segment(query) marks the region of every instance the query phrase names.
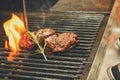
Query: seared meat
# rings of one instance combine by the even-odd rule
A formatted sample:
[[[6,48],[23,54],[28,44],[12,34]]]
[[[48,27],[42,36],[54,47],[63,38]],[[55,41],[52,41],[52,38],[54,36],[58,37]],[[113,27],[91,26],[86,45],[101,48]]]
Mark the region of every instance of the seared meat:
[[[54,29],[47,28],[43,29],[40,29],[34,33],[40,38],[47,38],[49,36],[54,34],[55,32],[55,30]]]
[[[54,52],[62,52],[71,48],[77,43],[77,35],[71,32],[64,32],[66,33],[57,34],[59,35],[55,34],[53,35],[48,37],[48,38],[45,39],[45,41],[47,45],[46,47],[47,47],[46,51],[48,51],[45,53],[49,53],[47,54]],[[50,51],[52,52],[47,52]]]
[[[46,43],[46,46],[45,53],[48,54],[55,52],[62,52],[71,48],[77,43],[77,35],[76,34],[71,32],[67,32],[56,34],[55,35],[55,30],[51,29],[41,29],[35,32],[35,33],[41,40],[42,38],[42,41]],[[30,36],[29,35],[25,36],[25,34],[21,40],[20,45],[20,46],[27,49],[31,49],[35,48],[35,44],[30,40]]]
[[[28,35],[24,34],[21,38],[21,39],[19,44],[21,48],[27,49],[31,49],[32,48],[34,44],[30,39],[31,38],[30,35]]]
[[[23,48],[28,49],[32,49],[35,45],[30,39],[30,35],[25,35],[27,34],[23,35],[20,41],[20,47]],[[50,28],[44,28],[46,29],[41,29],[35,32],[34,33],[42,40],[44,40],[44,38],[48,38],[47,37],[54,34],[55,32],[55,30]]]

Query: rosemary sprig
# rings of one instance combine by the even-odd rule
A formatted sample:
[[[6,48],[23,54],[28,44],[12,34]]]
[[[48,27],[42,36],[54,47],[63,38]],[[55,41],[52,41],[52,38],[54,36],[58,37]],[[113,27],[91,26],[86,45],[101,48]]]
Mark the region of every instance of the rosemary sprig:
[[[42,54],[46,61],[47,61],[46,54],[45,56],[44,50],[45,52],[46,42],[42,47],[42,43],[40,39],[37,35],[34,34],[36,33],[28,31],[27,34],[29,34],[31,37],[31,39],[36,45],[37,43],[38,49],[39,47],[38,51],[39,53],[43,53]]]

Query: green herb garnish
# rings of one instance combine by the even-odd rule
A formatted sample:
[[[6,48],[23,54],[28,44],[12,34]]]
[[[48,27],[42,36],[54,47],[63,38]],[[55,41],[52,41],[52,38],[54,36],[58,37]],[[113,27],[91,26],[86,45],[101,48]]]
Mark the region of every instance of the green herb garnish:
[[[47,60],[46,56],[44,52],[45,50],[46,44],[45,42],[43,46],[42,44],[43,44],[39,37],[37,35],[36,36],[34,32],[32,32],[28,31],[27,34],[29,34],[31,36],[31,40],[36,44],[37,44],[37,45],[39,49],[38,48],[37,52],[41,53],[44,57],[46,61],[47,61]]]

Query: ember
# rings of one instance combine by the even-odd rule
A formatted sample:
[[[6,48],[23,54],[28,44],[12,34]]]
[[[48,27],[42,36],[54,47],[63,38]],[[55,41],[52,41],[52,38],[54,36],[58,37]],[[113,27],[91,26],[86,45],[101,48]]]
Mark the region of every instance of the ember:
[[[3,24],[6,35],[8,38],[8,42],[6,39],[6,45],[7,43],[6,47],[10,48],[11,51],[8,58],[8,61],[12,61],[14,60],[10,57],[16,56],[14,55],[17,55],[20,50],[19,44],[21,37],[21,35],[25,33],[26,30],[25,29],[24,23],[23,22],[19,17],[14,14],[13,13],[11,18],[12,19],[10,19]]]

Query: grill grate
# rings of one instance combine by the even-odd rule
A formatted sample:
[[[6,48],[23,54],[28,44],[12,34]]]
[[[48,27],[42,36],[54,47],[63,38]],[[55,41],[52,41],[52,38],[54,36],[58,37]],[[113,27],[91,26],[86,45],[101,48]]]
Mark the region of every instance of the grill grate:
[[[89,59],[90,55],[92,54],[91,52],[94,45],[96,41],[98,34],[99,31],[102,26],[102,22],[106,16],[105,13],[78,13],[64,12],[66,13],[47,12],[46,14],[41,13],[37,13],[33,14],[33,13],[28,14],[29,29],[32,31],[39,30],[37,29],[44,28],[53,28],[55,29],[57,33],[66,32],[70,31],[75,33],[78,34],[78,45],[74,48],[68,51],[54,54],[49,56],[47,56],[48,60],[49,61],[45,61],[42,55],[38,54],[34,54],[36,53],[31,51],[26,51],[20,52],[19,57],[14,58],[15,61],[14,62],[10,62],[6,60],[8,55],[9,51],[2,49],[4,50],[0,50],[0,80],[4,79],[7,80],[45,80],[43,79],[52,80],[82,80],[81,77],[82,76],[87,64],[92,64],[91,60],[90,62]],[[90,68],[90,66],[87,67]]]

